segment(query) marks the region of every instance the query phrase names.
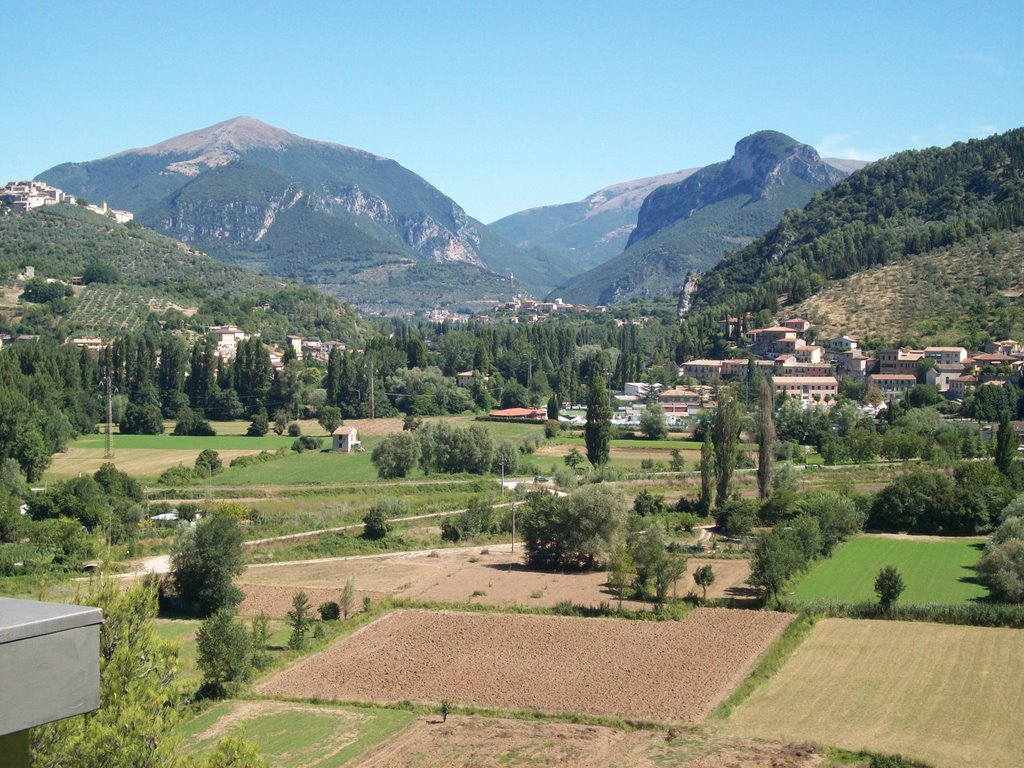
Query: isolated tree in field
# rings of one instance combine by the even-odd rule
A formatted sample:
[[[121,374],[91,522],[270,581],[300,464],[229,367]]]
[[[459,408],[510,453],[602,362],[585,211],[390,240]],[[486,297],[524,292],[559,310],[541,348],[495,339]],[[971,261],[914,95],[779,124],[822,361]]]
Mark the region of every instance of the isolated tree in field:
[[[700,466],[701,482],[700,506],[702,513],[706,515],[710,512],[714,499],[715,479],[716,475],[714,446],[710,429],[705,434],[701,450]]]
[[[687,560],[683,555],[666,552],[656,563],[653,572],[655,591],[655,602],[659,608],[663,607],[667,600],[668,592],[671,586],[675,598],[676,583],[686,570]]]
[[[670,460],[670,468],[672,472],[677,473],[682,472],[684,467],[684,461],[680,451],[676,448],[672,448],[670,452],[671,459]]]
[[[759,492],[759,497],[764,500],[770,494],[772,473],[775,456],[776,433],[773,415],[773,395],[772,388],[767,379],[761,379],[757,418],[758,464],[757,473]]]
[[[646,406],[640,420],[639,426],[641,431],[647,439],[658,440],[665,438],[667,435],[667,427],[664,407],[656,401]]]
[[[250,636],[251,642],[253,666],[259,670],[265,669],[269,664],[270,660],[267,650],[269,639],[269,617],[262,611],[252,619]]]
[[[326,405],[321,408],[320,416],[317,422],[325,431],[329,435],[333,433],[335,429],[342,425],[342,414],[340,408],[332,405]]]
[[[287,646],[293,650],[302,650],[306,644],[306,636],[313,621],[311,608],[306,593],[300,590],[292,598],[292,608],[287,615],[287,620],[291,630]]]
[[[342,593],[340,602],[340,606],[344,620],[347,620],[354,606],[355,588],[354,576],[349,576],[346,580]]]
[[[557,421],[559,417],[559,413],[560,407],[557,393],[552,393],[547,404],[547,419]]]
[[[413,431],[403,431],[388,435],[374,448],[371,454],[371,460],[376,467],[380,478],[387,479],[405,477],[415,466],[420,457],[420,444]]]
[[[609,563],[607,585],[619,601],[619,608],[621,609],[624,597],[632,582],[635,571],[633,560],[628,547],[620,544],[613,552]]]
[[[182,528],[171,554],[171,563],[173,579],[180,597],[187,602],[194,604],[203,615],[208,615],[221,608],[235,605],[242,600],[242,592],[232,584],[233,577],[240,574],[244,569],[242,558],[242,534],[238,521],[231,515],[215,513],[200,522],[193,528]]]
[[[209,616],[200,626],[196,635],[198,665],[203,674],[204,687],[211,695],[218,696],[224,695],[234,685],[245,681],[250,675],[253,665],[252,638],[242,623],[235,618],[233,608],[221,608]]]
[[[996,441],[994,458],[996,466],[1003,475],[1009,475],[1017,454],[1017,449],[1020,443],[1012,426],[1009,413],[1004,411],[1000,420]]]
[[[579,468],[586,460],[577,448],[574,446],[564,458],[564,463],[574,472],[578,471]]]
[[[211,449],[204,449],[197,457],[195,463],[195,467],[202,477],[207,478],[218,473],[222,469],[223,464],[218,452]]]
[[[446,722],[447,717],[450,712],[451,706],[449,699],[442,699],[440,707],[440,712],[442,716],[442,723]]]
[[[892,565],[881,568],[875,580],[874,588],[879,600],[880,608],[884,611],[889,612],[905,588],[904,581],[896,568]]]
[[[245,436],[256,437],[261,437],[266,435],[269,429],[269,424],[267,414],[265,410],[260,410],[254,415]]]
[[[709,563],[696,569],[693,576],[694,581],[696,585],[701,587],[703,591],[702,600],[706,600],[707,589],[715,582],[715,575],[712,567]]]
[[[612,413],[608,391],[605,386],[603,373],[595,367],[591,374],[587,394],[586,422],[584,430],[584,436],[588,460],[595,467],[607,463],[610,456],[610,441]]]
[[[798,542],[786,531],[777,528],[761,536],[756,545],[752,561],[750,583],[762,589],[767,600],[772,600],[779,596],[788,579],[799,570],[803,563]]]
[[[385,510],[376,505],[366,513],[363,519],[364,525],[364,537],[373,540],[381,539],[387,536],[391,529],[391,526]]]
[[[712,424],[711,433],[715,456],[715,469],[717,477],[717,505],[721,506],[728,499],[730,482],[736,462],[736,455],[739,432],[739,415],[737,403],[728,390],[722,389],[719,394],[715,415]]]

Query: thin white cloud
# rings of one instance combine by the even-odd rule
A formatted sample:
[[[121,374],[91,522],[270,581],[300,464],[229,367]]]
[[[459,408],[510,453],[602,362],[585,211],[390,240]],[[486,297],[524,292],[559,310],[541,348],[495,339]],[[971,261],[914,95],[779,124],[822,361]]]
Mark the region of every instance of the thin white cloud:
[[[872,161],[884,156],[886,152],[853,146],[850,142],[854,134],[846,133],[831,133],[825,135],[818,143],[817,148],[820,156],[865,161]]]
[[[1001,76],[1006,76],[1008,72],[999,59],[994,56],[983,54],[958,54],[951,56],[954,60],[981,65],[987,69],[992,73]]]

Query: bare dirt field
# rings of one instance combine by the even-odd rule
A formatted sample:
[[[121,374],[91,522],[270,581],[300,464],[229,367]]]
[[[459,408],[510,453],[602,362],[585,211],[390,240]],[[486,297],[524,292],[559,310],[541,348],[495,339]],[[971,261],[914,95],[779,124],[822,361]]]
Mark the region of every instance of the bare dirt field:
[[[632,768],[651,768],[668,765],[698,768],[817,768],[824,760],[813,747],[771,744],[745,740],[710,739],[704,736],[683,735],[668,740],[663,732],[636,731],[629,732],[607,727],[452,715],[444,724],[437,718],[420,718],[358,764],[362,768],[430,768],[511,766],[524,768],[617,766]]]
[[[494,708],[631,717],[663,722],[694,723],[701,721],[740,681],[758,657],[793,617],[785,613],[722,609],[696,609],[680,622],[654,622],[541,616],[412,611],[394,611],[335,645],[286,669],[257,687],[261,694],[346,701],[451,701]]]
[[[272,585],[243,585],[239,585],[243,592],[244,597],[237,610],[241,616],[252,617],[264,612],[268,617],[284,617],[292,608],[292,599],[300,589],[304,591],[314,612],[324,603],[333,601],[340,604],[343,585],[333,589],[327,588],[309,588]],[[375,601],[382,599],[386,594],[355,590],[352,608],[353,613],[362,611],[363,598],[368,596]]]
[[[347,579],[352,576],[357,589],[375,597],[389,595],[425,601],[454,602],[473,601],[492,605],[553,606],[562,601],[592,605],[616,600],[606,585],[607,574],[603,572],[567,573],[537,571],[525,568],[518,550],[514,557],[507,544],[489,547],[440,550],[435,553],[397,554],[382,557],[333,559],[325,561],[249,567],[238,581],[253,605],[272,591],[289,593],[283,611],[290,609],[291,593],[300,588],[310,593],[321,588],[334,591],[336,599]],[[682,597],[691,591],[701,594],[692,579],[696,569],[705,564],[711,564],[716,578],[708,593],[709,598],[749,599],[753,593],[745,583],[750,573],[749,562],[741,559],[694,558],[688,559],[686,572],[677,584],[677,594]],[[624,601],[626,607],[641,608],[646,604]]]
[[[1024,708],[1024,633],[1019,630],[888,621],[830,619],[819,622],[785,665],[733,712],[724,725],[731,734],[748,737],[813,741],[842,747],[896,753],[937,766],[985,766],[989,768],[1018,768],[1022,764],[1021,717]]]

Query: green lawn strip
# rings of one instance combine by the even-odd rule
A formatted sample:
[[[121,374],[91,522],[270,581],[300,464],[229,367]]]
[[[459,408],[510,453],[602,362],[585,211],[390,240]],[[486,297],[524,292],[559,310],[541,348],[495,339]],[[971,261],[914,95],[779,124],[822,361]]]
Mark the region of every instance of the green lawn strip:
[[[337,768],[392,738],[415,719],[414,713],[397,709],[358,707],[321,703],[314,706],[294,705],[294,709],[283,711],[254,712],[251,718],[241,720],[233,727],[254,743],[271,765],[287,768]],[[180,730],[185,741],[194,752],[201,752],[213,745],[214,738],[200,738],[203,733],[215,726],[220,719],[232,715],[250,700],[237,700],[220,703],[183,725]],[[355,726],[354,738],[349,730]]]
[[[906,588],[899,601],[906,603],[939,603],[964,604],[984,599],[988,591],[974,580],[973,567],[982,553],[982,539],[952,539],[945,541],[922,541],[862,536],[840,545],[830,559],[823,561],[795,584],[794,598],[801,602],[823,599],[852,603],[875,601],[874,582],[879,570],[886,565],[895,565],[903,578]]]
[[[257,485],[283,485],[303,483],[320,484],[355,482],[369,482],[378,479],[377,472],[371,461],[369,447],[366,452],[349,454],[326,451],[309,451],[243,467],[228,467],[212,478],[212,486]],[[413,477],[422,477],[418,470],[413,473]],[[226,439],[244,440],[248,438],[226,438]]]
[[[760,657],[751,671],[741,683],[709,716],[708,720],[724,720],[760,686],[776,674],[809,634],[815,623],[815,618],[806,616],[799,616],[785,628],[779,636]]]

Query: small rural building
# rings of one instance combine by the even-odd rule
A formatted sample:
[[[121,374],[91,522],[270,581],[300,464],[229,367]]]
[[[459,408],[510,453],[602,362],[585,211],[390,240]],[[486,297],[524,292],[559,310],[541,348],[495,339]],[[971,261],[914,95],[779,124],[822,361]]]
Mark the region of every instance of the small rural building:
[[[902,394],[914,387],[917,383],[916,376],[909,374],[881,374],[873,374],[868,376],[868,388],[877,388],[885,396]]]
[[[832,376],[821,377],[787,376],[776,376],[772,381],[776,395],[795,396],[806,402],[823,400],[835,398],[838,392],[838,381]]]
[[[948,365],[962,365],[968,356],[967,350],[963,347],[928,346],[923,350],[925,359],[935,360],[937,364]]]
[[[944,393],[948,391],[950,387],[950,381],[964,373],[964,366],[961,364],[947,364],[939,363],[927,371],[926,377],[927,383],[937,387],[940,392]]]
[[[708,382],[721,378],[721,369],[723,361],[719,360],[713,360],[699,359],[686,362],[681,365],[678,372],[680,376],[691,377],[701,382]]]
[[[951,399],[962,400],[969,391],[973,391],[977,386],[978,382],[978,378],[973,375],[966,374],[952,378],[949,382],[948,395]]]
[[[336,451],[349,453],[362,446],[357,437],[357,431],[355,427],[338,426],[332,434],[332,450]]]

